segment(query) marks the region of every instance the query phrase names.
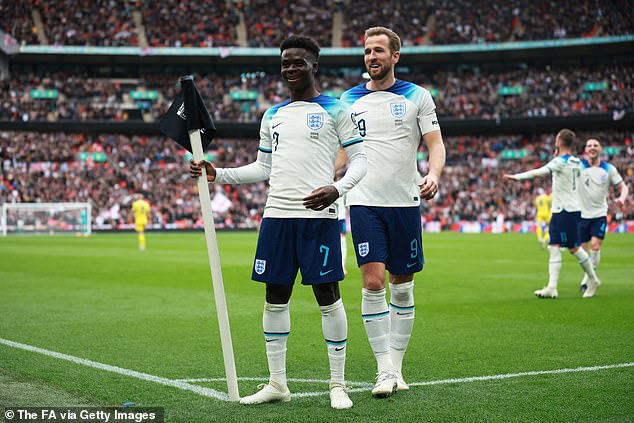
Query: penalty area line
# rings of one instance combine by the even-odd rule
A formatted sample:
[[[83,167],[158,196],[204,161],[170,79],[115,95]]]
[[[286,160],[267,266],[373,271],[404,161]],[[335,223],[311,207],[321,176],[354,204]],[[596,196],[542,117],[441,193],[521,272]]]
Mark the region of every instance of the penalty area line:
[[[229,401],[228,394],[226,393],[192,384],[196,382],[226,381],[224,378],[170,379],[101,363],[57,352],[0,338],[0,343],[7,346],[41,354],[47,356],[64,360],[85,366],[140,379],[192,392],[199,395],[224,401]],[[634,362],[616,364],[537,371],[471,377],[446,379],[423,382],[410,382],[409,386],[427,386],[497,380],[531,376],[552,375],[570,373],[587,372],[623,368],[634,367]],[[347,381],[349,393],[363,392],[371,390],[373,385],[371,383]],[[322,391],[292,393],[293,398],[301,398],[328,395],[328,390]],[[298,379],[288,378],[289,382],[302,383],[328,383],[328,380],[310,379]],[[267,381],[269,378],[253,377],[240,377],[239,380],[250,381]]]

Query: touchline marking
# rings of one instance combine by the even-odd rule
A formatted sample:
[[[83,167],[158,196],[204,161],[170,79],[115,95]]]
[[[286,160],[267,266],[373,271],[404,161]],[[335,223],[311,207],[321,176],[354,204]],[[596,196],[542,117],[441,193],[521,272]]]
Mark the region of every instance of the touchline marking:
[[[12,347],[28,351],[35,352],[48,356],[68,361],[90,367],[153,382],[164,385],[190,391],[200,395],[226,401],[230,400],[227,393],[217,391],[213,389],[185,383],[157,376],[105,364],[77,357],[16,342],[0,338],[0,343]]]
[[[0,343],[12,347],[41,354],[94,368],[128,376],[192,392],[202,396],[213,398],[223,401],[229,401],[228,394],[213,389],[190,384],[196,382],[224,382],[226,378],[170,379],[109,365],[45,349],[0,338]],[[609,365],[558,369],[552,370],[538,371],[460,378],[454,378],[423,382],[410,382],[409,386],[425,386],[508,379],[520,377],[595,371],[630,367],[634,367],[634,362]],[[374,386],[370,383],[345,381],[347,385],[355,388],[348,389],[347,393],[352,393],[368,391]],[[292,393],[293,398],[314,397],[328,395],[328,390],[322,391]],[[329,380],[289,378],[288,382],[303,383],[329,383]],[[244,381],[268,381],[266,377],[239,377],[238,379]]]

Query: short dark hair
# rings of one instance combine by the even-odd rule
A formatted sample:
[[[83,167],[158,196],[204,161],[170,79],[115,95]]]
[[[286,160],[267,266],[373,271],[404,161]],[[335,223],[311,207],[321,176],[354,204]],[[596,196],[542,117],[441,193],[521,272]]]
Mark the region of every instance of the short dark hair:
[[[301,35],[292,35],[283,41],[280,46],[280,53],[287,49],[292,48],[302,48],[312,53],[317,61],[318,57],[319,59],[320,48],[317,42],[312,38],[307,36]]]
[[[575,133],[572,131],[568,129],[563,129],[558,132],[557,136],[561,139],[564,146],[568,148],[572,148],[573,145],[575,140]]]

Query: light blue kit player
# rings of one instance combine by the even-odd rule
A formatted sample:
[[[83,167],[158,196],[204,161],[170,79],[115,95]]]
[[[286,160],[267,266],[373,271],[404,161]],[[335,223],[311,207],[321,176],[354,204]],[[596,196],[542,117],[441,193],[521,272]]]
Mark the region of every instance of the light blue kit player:
[[[445,161],[445,150],[433,100],[428,90],[412,83],[395,79],[394,68],[400,57],[400,37],[389,28],[375,27],[365,31],[364,63],[371,80],[343,93],[341,99],[352,107],[365,147],[368,159],[368,171],[366,177],[346,195],[346,203],[350,208],[351,229],[358,264],[362,274],[362,316],[369,342],[377,363],[378,373],[372,392],[373,397],[388,397],[398,390],[409,390],[402,374],[403,358],[412,332],[414,320],[414,274],[422,270],[424,261],[423,257],[420,200],[433,198],[438,193],[438,183]],[[422,140],[426,144],[429,156],[429,172],[421,181],[417,164],[417,152]],[[386,301],[386,269],[389,273],[390,301]]]
[[[578,260],[581,267],[588,276],[588,288],[582,297],[586,298],[593,297],[601,283],[596,274],[588,254],[580,245],[578,233],[578,227],[581,216],[581,209],[578,191],[580,183],[581,161],[571,153],[575,137],[574,131],[563,129],[555,136],[556,157],[542,167],[513,175],[503,175],[506,179],[521,181],[552,175],[552,216],[549,228],[549,278],[547,286],[534,292],[539,298],[557,298],[558,294],[557,286],[562,265],[561,247],[567,248]]]
[[[344,382],[347,334],[347,319],[339,291],[339,283],[344,277],[341,260],[340,238],[335,201],[347,192],[363,178],[368,167],[362,139],[348,106],[336,99],[318,93],[315,83],[319,47],[312,38],[292,35],[281,44],[281,74],[291,93],[290,99],[269,109],[261,121],[259,149],[256,162],[237,168],[216,169],[205,161],[209,182],[235,184],[269,180],[270,187],[259,235],[252,275],[253,280],[266,283],[266,299],[263,315],[263,327],[270,379],[257,393],[241,399],[241,404],[256,404],[291,400],[286,378],[286,345],[290,330],[289,302],[297,272],[301,270],[302,284],[311,285],[322,314],[322,328],[327,348],[330,366],[330,396],[332,409],[352,408],[352,402],[346,392]],[[342,147],[350,159],[350,166],[342,178],[334,182],[336,157]],[[192,163],[190,169],[192,177],[201,176],[201,163]]]

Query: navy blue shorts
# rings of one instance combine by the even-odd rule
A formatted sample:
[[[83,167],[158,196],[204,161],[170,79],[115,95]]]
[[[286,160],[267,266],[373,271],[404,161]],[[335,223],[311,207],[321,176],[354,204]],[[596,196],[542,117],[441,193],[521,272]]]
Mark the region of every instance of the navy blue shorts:
[[[298,270],[301,270],[302,284],[307,285],[336,282],[344,279],[341,255],[341,249],[339,229],[337,220],[324,218],[264,218],[261,224],[252,275],[252,280],[272,284],[293,285],[297,275]]]
[[[603,217],[585,219],[581,217],[578,228],[579,234],[579,239],[581,243],[585,243],[590,241],[592,236],[604,240],[607,226],[607,219],[604,215]]]
[[[422,233],[420,209],[416,207],[388,207],[350,206],[350,217],[352,234],[358,266],[371,262],[378,262],[385,263],[387,269],[391,274],[398,275],[412,274],[422,270],[424,263],[424,258],[422,246]]]
[[[340,219],[342,220],[338,220],[340,234],[343,235],[347,234],[347,224],[345,219]]]
[[[553,213],[549,227],[549,245],[560,245],[567,248],[575,248],[580,245],[579,238],[578,224],[581,219],[581,212],[571,212],[564,211],[557,213]]]

